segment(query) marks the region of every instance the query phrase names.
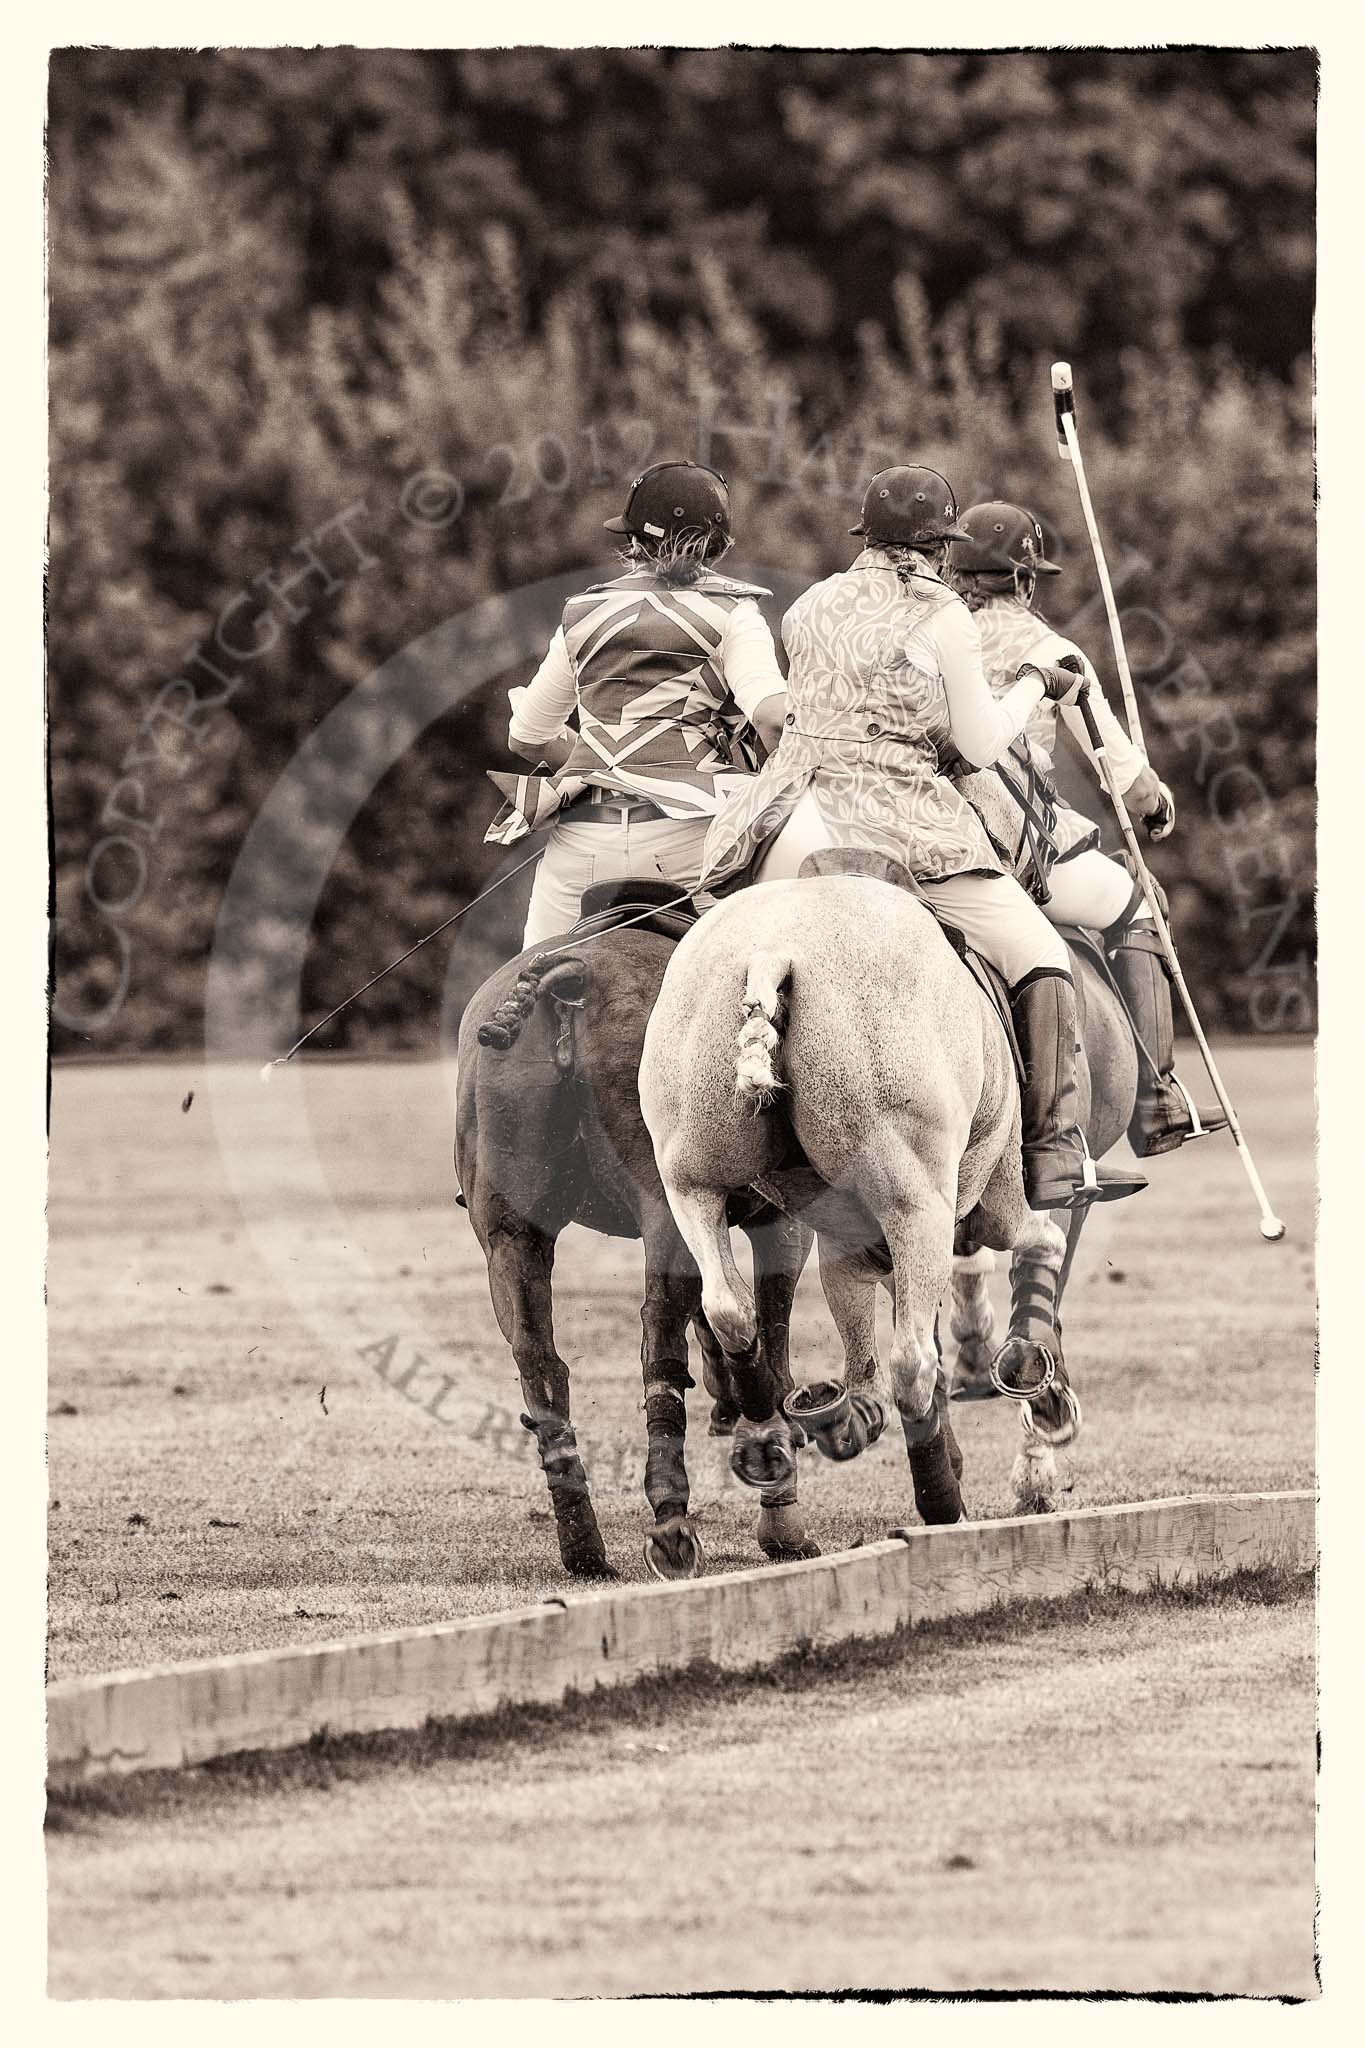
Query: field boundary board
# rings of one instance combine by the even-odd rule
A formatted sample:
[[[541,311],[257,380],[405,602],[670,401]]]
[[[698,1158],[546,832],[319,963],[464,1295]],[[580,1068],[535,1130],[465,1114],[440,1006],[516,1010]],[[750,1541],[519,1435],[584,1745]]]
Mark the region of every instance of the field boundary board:
[[[56,1787],[108,1774],[191,1765],[235,1753],[296,1747],[317,1735],[412,1728],[432,1718],[468,1718],[511,1704],[555,1703],[571,1691],[589,1691],[704,1663],[732,1671],[762,1667],[797,1649],[889,1635],[899,1627],[1032,1599],[1058,1598],[1094,1586],[1137,1591],[1267,1565],[1310,1570],[1316,1559],[1314,1495],[1304,1491],[1181,1497],[1059,1514],[910,1530],[850,1552],[690,1581],[578,1593],[528,1608],[290,1649],[241,1653],[152,1669],[55,1682],[47,1688],[49,1781]]]

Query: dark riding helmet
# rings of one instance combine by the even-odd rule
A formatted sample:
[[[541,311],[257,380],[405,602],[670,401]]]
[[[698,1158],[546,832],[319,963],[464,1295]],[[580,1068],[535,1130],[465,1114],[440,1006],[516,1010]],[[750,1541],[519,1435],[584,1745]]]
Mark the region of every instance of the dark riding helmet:
[[[962,516],[964,535],[954,546],[950,564],[955,574],[1012,577],[1016,573],[1050,576],[1062,573],[1059,567],[1044,558],[1042,527],[1031,513],[1015,505],[1001,501],[990,501],[969,508]]]
[[[892,467],[875,475],[865,489],[859,524],[849,530],[874,544],[930,545],[936,542],[969,538],[958,523],[958,508],[952,488],[939,473],[923,466]]]
[[[622,515],[605,522],[605,530],[615,535],[634,537],[648,544],[696,538],[719,541],[730,539],[728,482],[716,469],[690,462],[665,462],[654,465],[633,479]]]

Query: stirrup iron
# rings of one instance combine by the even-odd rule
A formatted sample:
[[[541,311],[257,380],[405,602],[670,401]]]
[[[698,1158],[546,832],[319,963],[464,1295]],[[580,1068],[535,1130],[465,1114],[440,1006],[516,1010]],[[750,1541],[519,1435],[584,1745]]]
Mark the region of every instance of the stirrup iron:
[[[1214,1135],[1202,1122],[1199,1111],[1193,1098],[1177,1074],[1173,1070],[1169,1077],[1171,1083],[1179,1092],[1185,1103],[1189,1115],[1191,1127],[1183,1140],[1184,1144],[1198,1139]]]

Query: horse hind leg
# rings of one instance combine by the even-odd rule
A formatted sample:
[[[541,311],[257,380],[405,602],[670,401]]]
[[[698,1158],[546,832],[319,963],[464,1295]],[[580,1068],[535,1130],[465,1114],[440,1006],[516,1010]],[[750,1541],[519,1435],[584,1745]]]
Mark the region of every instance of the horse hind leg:
[[[944,1410],[940,1395],[941,1364],[936,1335],[937,1309],[950,1284],[954,1222],[952,1202],[936,1190],[926,1190],[919,1199],[878,1215],[893,1259],[896,1330],[890,1361],[892,1389],[906,1441],[917,1511],[926,1524],[954,1523],[964,1518],[961,1491],[943,1424]]]
[[[823,1293],[845,1352],[844,1379],[819,1381],[793,1391],[784,1404],[787,1415],[814,1441],[822,1454],[839,1463],[852,1459],[879,1438],[885,1425],[885,1410],[875,1391],[878,1369],[875,1336],[876,1287],[883,1274],[864,1247],[825,1233],[819,1237],[819,1262]]]
[[[744,1225],[753,1250],[758,1344],[763,1371],[775,1390],[780,1414],[793,1385],[789,1359],[789,1327],[795,1292],[812,1244],[812,1233],[799,1219],[776,1213],[771,1219]],[[798,1501],[797,1475],[794,1462],[790,1475],[762,1489],[756,1535],[760,1549],[773,1563],[820,1556],[820,1545],[810,1533]]]
[[[740,1414],[740,1410],[724,1353],[699,1308],[692,1321],[692,1330],[701,1353],[703,1382],[712,1402],[708,1433],[711,1437],[731,1437]]]
[[[994,1397],[996,1391],[990,1380],[995,1316],[988,1283],[995,1269],[995,1255],[989,1247],[982,1247],[969,1255],[954,1257],[950,1303],[949,1328],[957,1347],[950,1393],[953,1400],[977,1400]]]
[[[688,1514],[690,1492],[685,1460],[686,1393],[694,1384],[687,1365],[687,1328],[696,1310],[699,1290],[696,1272],[665,1204],[660,1200],[655,1211],[642,1215],[645,1267],[641,1354],[647,1434],[645,1493],[656,1522],[644,1541],[644,1561],[653,1575],[665,1580],[698,1577],[705,1563],[699,1535]]]
[[[992,1377],[999,1390],[1018,1401],[1023,1438],[1010,1478],[1020,1512],[1049,1512],[1055,1504],[1057,1474],[1053,1450],[1074,1440],[1081,1426],[1081,1410],[1066,1369],[1057,1317],[1059,1284],[1067,1249],[1067,1238],[1045,1213],[1033,1213],[1018,1241],[1011,1262],[1011,1318],[1009,1335],[992,1363]]]
[[[789,1426],[778,1405],[782,1389],[758,1340],[758,1319],[754,1295],[736,1265],[726,1217],[727,1201],[724,1191],[713,1188],[680,1188],[664,1179],[671,1212],[702,1276],[702,1311],[723,1352],[740,1411],[735,1427],[731,1467],[744,1483],[763,1489],[784,1488],[795,1478],[795,1451]]]
[[[522,1221],[495,1225],[486,1238],[490,1292],[499,1324],[512,1350],[526,1406],[521,1422],[535,1437],[554,1512],[561,1559],[566,1569],[576,1577],[610,1578],[616,1575],[608,1563],[570,1417],[569,1371],[554,1347],[552,1281],[555,1237]]]

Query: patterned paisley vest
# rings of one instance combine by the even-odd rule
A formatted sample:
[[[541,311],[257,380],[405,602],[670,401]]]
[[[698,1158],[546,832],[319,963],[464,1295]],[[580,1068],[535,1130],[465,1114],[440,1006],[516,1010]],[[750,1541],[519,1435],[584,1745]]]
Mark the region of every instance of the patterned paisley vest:
[[[932,576],[923,575],[907,590],[889,559],[875,548],[865,550],[847,570],[815,585],[796,601],[784,620],[783,635],[790,657],[787,722],[779,747],[755,780],[732,795],[708,832],[703,880],[723,882],[749,865],[768,838],[781,828],[804,792],[810,788],[833,841],[891,853],[923,881],[963,872],[1001,873],[1003,864],[978,815],[942,770],[951,748],[951,723],[944,683],[931,655],[908,652],[907,641],[924,626],[931,645],[933,613],[963,601]]]
[[[758,765],[751,729],[730,693],[723,671],[723,638],[727,618],[739,602],[771,595],[762,588],[712,574],[687,587],[671,587],[647,572],[634,572],[576,595],[565,604],[562,627],[578,690],[578,729],[572,754],[553,776],[490,774],[508,800],[485,835],[487,842],[511,844],[593,786],[646,797],[670,817],[710,817],[720,804],[716,775],[751,772]]]

